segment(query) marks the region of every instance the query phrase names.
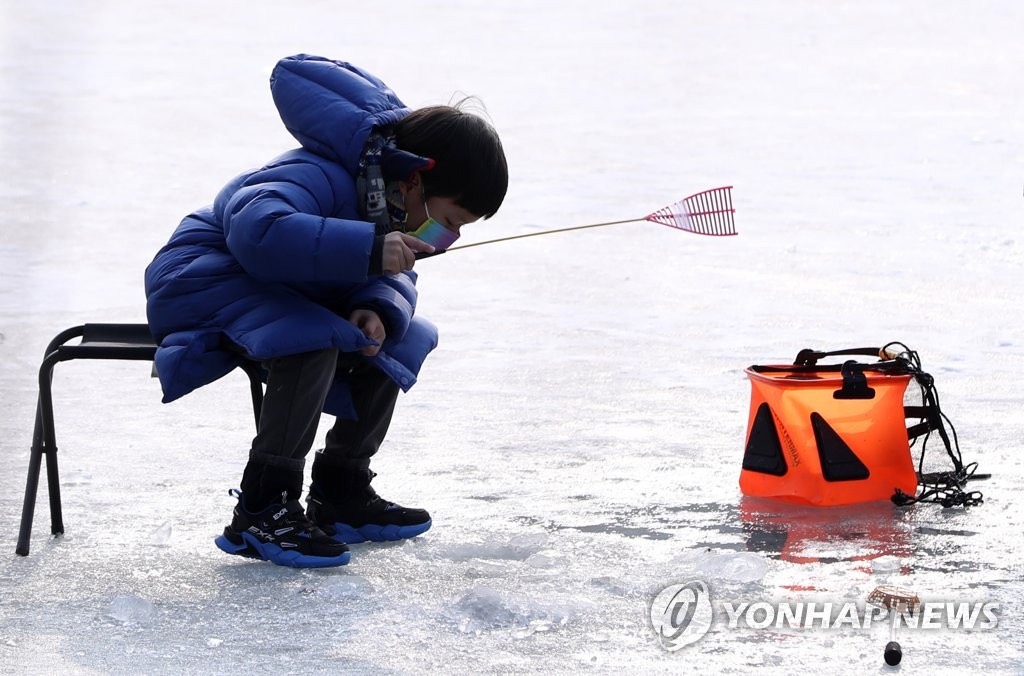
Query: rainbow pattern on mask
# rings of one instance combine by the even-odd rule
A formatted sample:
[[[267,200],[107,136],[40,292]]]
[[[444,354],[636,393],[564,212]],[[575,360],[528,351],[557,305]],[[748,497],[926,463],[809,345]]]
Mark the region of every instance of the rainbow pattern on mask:
[[[417,230],[411,233],[412,235],[434,247],[436,251],[443,251],[450,247],[459,237],[459,233],[455,232],[446,228],[433,218],[428,218]]]

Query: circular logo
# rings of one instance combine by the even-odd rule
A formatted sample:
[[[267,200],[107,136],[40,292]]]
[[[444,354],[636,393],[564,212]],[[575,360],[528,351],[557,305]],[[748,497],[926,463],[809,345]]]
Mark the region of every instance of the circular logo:
[[[703,581],[696,580],[681,584],[672,585],[664,589],[653,599],[650,609],[651,624],[663,647],[669,651],[674,651],[699,640],[707,633],[712,623],[713,613],[707,586]]]

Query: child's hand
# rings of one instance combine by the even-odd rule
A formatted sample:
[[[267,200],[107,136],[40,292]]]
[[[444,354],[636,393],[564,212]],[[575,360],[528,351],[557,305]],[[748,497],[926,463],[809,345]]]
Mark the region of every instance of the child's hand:
[[[382,269],[385,274],[396,274],[404,270],[411,270],[416,260],[415,256],[417,252],[434,253],[434,247],[411,235],[395,231],[387,234],[384,241],[382,256]]]
[[[348,320],[359,328],[366,337],[379,343],[383,343],[386,337],[386,331],[382,321],[377,313],[368,309],[357,309],[352,312]],[[380,345],[372,345],[361,348],[361,354],[368,357],[376,356],[380,349]]]

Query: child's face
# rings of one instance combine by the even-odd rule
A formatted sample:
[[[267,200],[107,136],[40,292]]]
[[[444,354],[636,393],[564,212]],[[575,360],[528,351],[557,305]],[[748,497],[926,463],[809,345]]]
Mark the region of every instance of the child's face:
[[[415,230],[430,216],[447,229],[458,234],[463,226],[478,221],[480,216],[473,214],[464,208],[455,203],[455,199],[448,197],[430,197],[425,200],[421,199],[406,199],[407,219],[406,224],[407,230]]]

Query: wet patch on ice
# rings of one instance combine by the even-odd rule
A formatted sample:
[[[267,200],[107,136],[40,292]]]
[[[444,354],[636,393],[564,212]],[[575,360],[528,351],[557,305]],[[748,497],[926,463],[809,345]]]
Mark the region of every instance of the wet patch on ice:
[[[946,535],[960,537],[969,537],[976,536],[978,533],[974,531],[951,529],[947,529],[924,526],[918,526],[915,530],[915,532],[921,535],[931,535],[929,536]]]
[[[626,526],[615,523],[600,523],[582,526],[562,526],[559,528],[571,529],[586,533],[598,533],[622,536],[629,538],[643,538],[657,540],[667,540],[674,536],[670,533],[643,527],[633,526]]]
[[[581,524],[567,524],[548,519],[520,516],[516,520],[527,525],[540,526],[551,532],[566,530],[628,538],[663,541],[672,539],[682,532],[699,532],[726,536],[730,540],[736,540],[743,532],[743,528],[735,525],[736,506],[717,503],[689,503],[678,505],[650,504],[638,507],[634,505],[617,507],[613,505],[597,510],[590,510],[587,514],[602,517],[599,521]],[[702,547],[708,544],[718,546],[724,543],[701,538],[694,546]],[[593,496],[579,496],[579,499],[589,499]]]
[[[508,496],[500,495],[474,495],[466,497],[469,499],[492,503],[495,502],[499,502],[505,499]]]

